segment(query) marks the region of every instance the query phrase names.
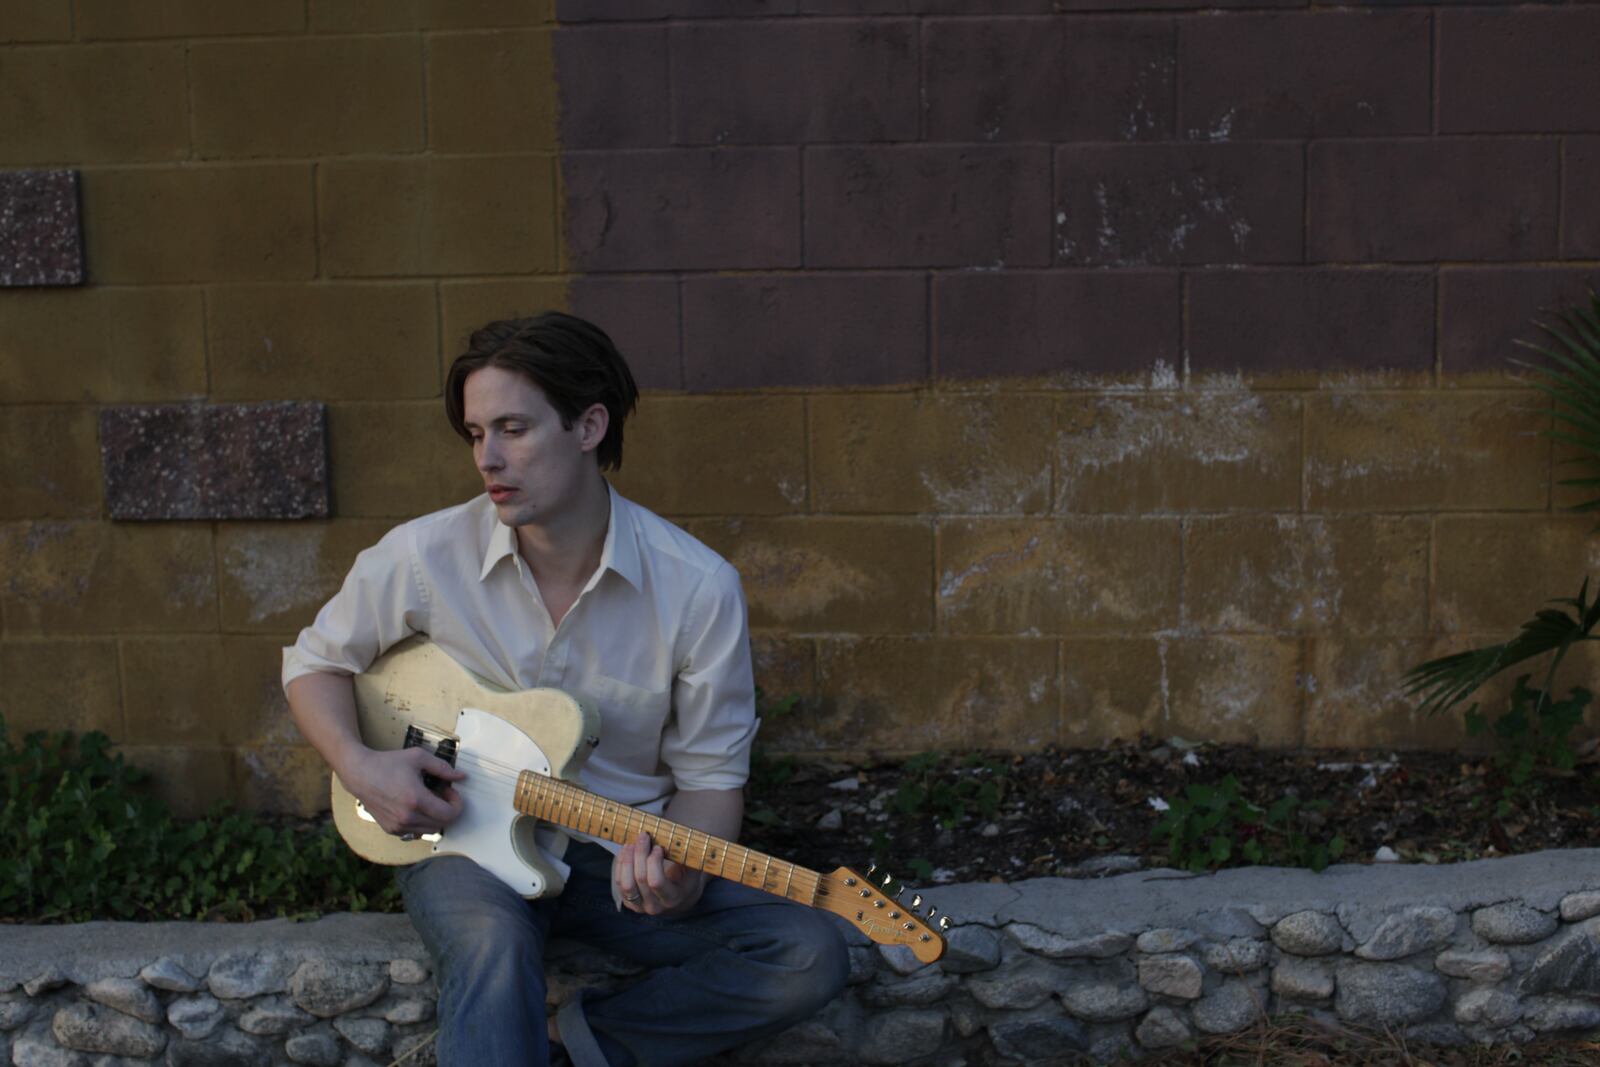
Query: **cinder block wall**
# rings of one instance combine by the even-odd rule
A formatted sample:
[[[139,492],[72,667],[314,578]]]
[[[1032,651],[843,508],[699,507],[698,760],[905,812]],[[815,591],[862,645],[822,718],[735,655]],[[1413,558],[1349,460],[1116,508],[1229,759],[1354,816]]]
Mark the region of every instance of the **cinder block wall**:
[[[28,0],[0,10],[0,167],[80,169],[89,284],[74,289],[0,289],[0,710],[12,728],[104,729],[189,809],[221,797],[296,811],[321,804],[326,774],[292,729],[276,686],[278,650],[336,586],[354,554],[398,520],[465,499],[479,485],[439,403],[443,370],[475,324],[506,314],[567,306],[611,329],[647,388],[618,485],[723,551],[744,575],[764,688],[809,698],[767,740],[800,752],[1087,744],[1140,731],[1277,745],[1441,745],[1460,739],[1459,722],[1417,719],[1394,681],[1420,658],[1506,635],[1546,597],[1572,594],[1600,550],[1588,519],[1562,514],[1543,403],[1507,373],[1511,344],[1541,307],[1581,296],[1600,274],[1600,7],[1256,3],[1018,0],[547,0]],[[332,519],[300,522],[109,522],[96,420],[106,405],[285,400],[328,404]]]

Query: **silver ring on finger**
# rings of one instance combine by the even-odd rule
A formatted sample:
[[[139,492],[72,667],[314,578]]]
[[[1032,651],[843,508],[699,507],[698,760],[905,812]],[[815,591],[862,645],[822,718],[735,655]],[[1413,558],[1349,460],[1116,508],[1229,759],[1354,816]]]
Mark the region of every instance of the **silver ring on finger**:
[[[417,840],[417,834],[412,832],[404,832],[399,835],[399,840],[406,842],[411,842]]]
[[[636,905],[642,902],[642,895],[637,893],[630,895],[623,896],[624,901],[627,903]]]

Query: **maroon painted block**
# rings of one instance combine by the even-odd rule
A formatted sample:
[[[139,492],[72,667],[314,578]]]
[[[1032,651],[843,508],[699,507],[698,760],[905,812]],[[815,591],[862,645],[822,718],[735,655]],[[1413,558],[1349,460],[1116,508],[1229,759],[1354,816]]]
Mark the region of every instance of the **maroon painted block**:
[[[1089,12],[1123,12],[1190,9],[1267,8],[1305,7],[1310,0],[909,0],[912,12],[936,15],[945,14],[996,15],[1029,14],[1051,14]]]
[[[923,381],[928,377],[926,279],[922,273],[891,274],[806,274],[719,278],[690,278],[683,281],[685,384],[691,390],[785,386],[822,387],[884,385]]]
[[[1446,268],[1440,272],[1441,367],[1445,373],[1516,372],[1510,360],[1536,358],[1517,344],[1518,340],[1545,343],[1547,339],[1538,329],[1534,321],[1555,322],[1554,312],[1574,306],[1600,287],[1600,270],[1589,268],[1550,269],[1542,268],[1462,268]]]
[[[1302,150],[1297,144],[1170,144],[1166,145],[1076,145],[1059,148],[1056,159],[1057,202],[1055,248],[1058,263],[1104,265],[1300,262],[1303,253]]]
[[[325,409],[321,403],[278,402],[261,404],[175,405],[106,408],[100,412],[100,442],[105,495],[113,520],[218,520],[323,518],[329,514],[328,471]]]
[[[1045,147],[931,146],[825,147],[808,149],[805,162],[805,245],[807,266],[855,267],[964,266],[1042,266],[1048,264],[1049,155]]]
[[[1309,148],[1308,201],[1310,260],[1344,262],[1466,260],[1516,260],[1553,257],[1556,253],[1558,158],[1556,142],[1530,139],[1451,139],[1313,142]]]
[[[567,252],[580,271],[644,271],[686,269],[754,269],[792,267],[800,265],[799,150],[791,148],[729,148],[602,152],[574,151],[562,153]]]
[[[569,303],[572,313],[595,323],[607,332],[628,363],[637,385],[642,389],[682,389],[683,383],[680,337],[681,330],[678,282],[671,278],[578,277],[569,284]]]
[[[915,23],[908,19],[688,22],[674,26],[671,35],[673,126],[675,140],[682,144],[764,144],[810,142],[917,140],[918,127],[918,62]]]
[[[1180,131],[1190,139],[1218,140],[1426,134],[1430,127],[1431,18],[1424,12],[1319,11],[1310,13],[1189,16],[1179,20],[1178,68],[1182,73]]]
[[[1393,370],[1426,373],[1432,370],[1434,355],[1434,277],[1430,270],[1288,269],[1198,272],[1189,277],[1186,349],[1192,374],[1287,371],[1354,372]]]
[[[1569,258],[1600,258],[1600,138],[1567,138],[1564,148],[1562,253]]]
[[[1142,19],[929,19],[924,36],[924,74],[927,139],[949,141],[1109,141],[1169,138],[1174,128],[1174,32],[1171,22]]]
[[[563,149],[663,147],[671,143],[666,30],[664,26],[597,26],[561,27],[552,38],[560,103],[559,136]]]
[[[1515,7],[1476,11],[1442,11],[1438,16],[1439,128],[1445,132],[1600,132],[1600,7],[1580,5],[1564,10]]]
[[[715,18],[754,17],[795,14],[798,0],[558,0],[556,8],[558,22],[571,23],[606,21],[642,21],[675,18],[711,17]]]
[[[0,173],[0,287],[81,285],[84,281],[84,261],[77,172],[70,170],[25,170]]]
[[[1174,368],[1180,364],[1181,291],[1177,272],[1131,271],[1007,271],[938,274],[934,284],[934,376],[963,379],[1015,376],[1029,377],[1076,373],[1102,374],[1152,370],[1158,362]]]

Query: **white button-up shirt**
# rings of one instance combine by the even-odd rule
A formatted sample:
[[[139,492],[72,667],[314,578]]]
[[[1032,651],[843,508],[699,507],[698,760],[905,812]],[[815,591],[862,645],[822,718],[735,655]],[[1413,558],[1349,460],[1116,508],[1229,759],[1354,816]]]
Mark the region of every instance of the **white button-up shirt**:
[[[601,714],[601,741],[580,772],[587,789],[656,814],[676,790],[726,790],[744,785],[757,724],[745,604],[737,572],[720,556],[675,526],[610,490],[610,517],[598,568],[558,627],[553,625],[530,569],[518,553],[513,529],[501,523],[487,495],[400,525],[358,556],[343,586],[284,653],[283,682],[316,671],[348,675],[361,673],[390,646],[415,633],[425,633],[461,666],[509,690],[551,686],[591,701]]]

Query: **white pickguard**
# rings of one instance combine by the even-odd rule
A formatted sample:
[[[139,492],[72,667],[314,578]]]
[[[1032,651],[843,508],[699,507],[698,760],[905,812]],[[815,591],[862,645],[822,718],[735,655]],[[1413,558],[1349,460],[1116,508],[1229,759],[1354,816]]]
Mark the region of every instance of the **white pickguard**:
[[[465,802],[462,814],[440,832],[433,844],[434,854],[463,854],[503,880],[520,895],[534,897],[560,892],[571,869],[552,852],[564,835],[539,826],[537,820],[517,813],[513,803],[518,770],[549,775],[552,767],[546,755],[531,738],[497,716],[477,709],[463,708],[456,723],[458,768],[469,776],[455,785]],[[520,857],[532,848],[541,850],[544,860],[559,872],[562,884],[548,886],[539,871]]]

